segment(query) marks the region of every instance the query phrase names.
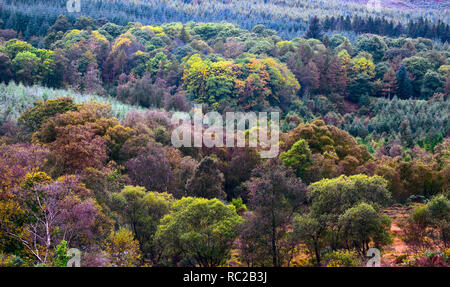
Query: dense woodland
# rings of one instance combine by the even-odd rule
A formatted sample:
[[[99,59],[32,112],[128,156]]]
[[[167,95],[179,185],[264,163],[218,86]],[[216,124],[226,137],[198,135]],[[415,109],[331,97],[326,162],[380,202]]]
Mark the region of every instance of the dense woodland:
[[[448,12],[428,10],[428,16],[418,11],[406,19],[397,17],[402,9],[385,11],[386,18],[369,17],[367,12],[333,14],[326,11],[310,19],[294,13],[288,21],[278,22],[292,3],[282,9],[280,4],[269,11],[281,17],[268,22],[257,13],[239,26],[225,22],[201,22],[210,18],[188,14],[190,4],[211,7],[200,1],[187,1],[175,11],[173,1],[134,6],[123,2],[89,1],[85,15],[63,15],[63,0],[48,8],[47,1],[2,1],[0,41],[0,266],[66,266],[68,248],[80,248],[84,266],[364,266],[366,251],[372,246],[382,250],[384,266],[449,266],[450,199],[450,153],[449,120],[450,68],[449,25],[441,20]],[[174,148],[171,143],[171,115],[177,111],[192,112],[193,103],[202,104],[203,111],[279,111],[281,115],[280,156],[273,159],[261,159],[258,148]],[[214,15],[215,20],[237,21],[239,14],[232,10]],[[408,249],[399,252],[391,246],[400,239]],[[406,211],[400,219],[392,215],[393,207]],[[254,11],[273,3],[256,1]],[[336,13],[360,7],[350,3]],[[242,1],[231,1],[238,10]],[[316,1],[292,1],[310,4]]]
[[[410,1],[406,0],[392,1],[371,1],[383,3],[379,8],[370,9],[370,0],[358,1],[278,0],[255,0],[250,3],[246,0],[140,0],[123,0],[119,1],[107,0],[87,0],[81,1],[81,7],[82,13],[68,13],[66,9],[67,0],[0,0],[0,18],[5,23],[4,28],[19,31],[27,40],[33,36],[45,36],[48,30],[55,22],[60,14],[65,14],[73,24],[80,15],[100,18],[103,22],[106,18],[113,23],[125,26],[131,21],[140,23],[144,25],[174,22],[186,23],[191,21],[198,22],[217,22],[224,21],[238,25],[242,28],[249,30],[259,24],[263,24],[266,28],[275,30],[282,39],[291,39],[304,34],[307,29],[311,15],[317,15],[323,22],[325,32],[341,31],[352,35],[362,33],[370,33],[397,37],[403,35],[410,37],[425,37],[433,39],[439,39],[443,42],[448,41],[450,36],[449,20],[450,14],[450,4],[446,1]],[[397,7],[385,2],[396,2]]]

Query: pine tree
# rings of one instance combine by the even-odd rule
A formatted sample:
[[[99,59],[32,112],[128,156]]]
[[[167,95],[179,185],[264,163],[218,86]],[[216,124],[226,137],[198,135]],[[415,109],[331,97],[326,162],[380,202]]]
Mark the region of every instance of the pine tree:
[[[327,87],[324,87],[329,91],[335,93],[342,93],[346,90],[347,84],[347,77],[346,72],[341,61],[338,57],[333,57],[330,61],[326,74]]]
[[[384,74],[383,81],[383,87],[382,92],[383,96],[390,98],[394,95],[396,90],[397,90],[397,80],[396,75],[393,69],[391,68]]]
[[[396,75],[397,79],[398,86],[397,93],[398,97],[402,99],[406,99],[411,97],[413,93],[412,88],[411,82],[408,74],[406,68],[403,63],[402,63]]]
[[[314,16],[311,20],[309,24],[309,26],[305,36],[307,38],[313,38],[321,40],[322,38],[322,29],[319,18],[316,16]]]
[[[183,25],[182,30],[180,32],[180,39],[184,44],[185,42],[185,44],[189,42],[191,38],[189,32],[185,29],[185,25]]]
[[[7,54],[1,53],[0,54],[0,83],[2,82],[6,82],[6,83],[10,81],[13,75],[12,72],[12,63],[10,59]]]

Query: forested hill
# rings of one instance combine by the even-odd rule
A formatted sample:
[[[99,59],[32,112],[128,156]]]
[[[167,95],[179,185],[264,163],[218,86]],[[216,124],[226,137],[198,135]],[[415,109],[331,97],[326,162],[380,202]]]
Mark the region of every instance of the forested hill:
[[[245,29],[251,29],[258,24],[264,24],[267,28],[274,29],[281,37],[290,39],[305,33],[311,16],[316,14],[321,20],[325,30],[336,30],[360,33],[370,33],[391,36],[425,37],[432,39],[440,39],[443,43],[449,40],[449,1],[409,1],[406,6],[406,1],[380,1],[381,8],[376,5],[377,1],[319,1],[315,0],[293,1],[255,0],[250,3],[245,0],[211,1],[195,0],[113,1],[82,1],[81,13],[68,13],[66,7],[67,0],[0,0],[1,5],[0,18],[4,23],[2,28],[15,30],[21,32],[25,39],[35,35],[44,36],[60,14],[66,14],[71,22],[81,15],[90,16],[97,18],[103,17],[116,24],[125,25],[132,21],[144,24],[160,24],[170,22],[217,22],[224,21],[236,24]]]
[[[339,7],[330,2],[308,1],[254,1],[202,2],[156,1],[141,5],[83,0],[82,15],[65,13],[65,1],[2,1],[0,35],[0,266],[67,266],[67,250],[78,248],[82,253],[81,266],[210,266],[366,266],[368,248],[380,249],[381,266],[450,266],[450,156],[450,48],[447,42],[449,26],[438,20],[448,11],[396,10],[383,12],[384,19],[348,4]],[[194,104],[202,104],[202,112],[280,112],[279,153],[275,159],[261,159],[261,147],[175,147],[171,137],[181,131],[171,118],[175,112],[195,113]],[[201,134],[216,139],[221,135],[205,127]],[[261,144],[262,121],[256,129],[249,127],[245,134],[258,131]],[[271,140],[276,122],[271,118]]]
[[[440,9],[440,8],[444,9],[448,9],[449,1],[445,0],[347,0],[341,2],[351,2],[359,4],[367,4],[371,5],[376,4],[376,2],[380,3],[384,7],[388,8],[405,9]]]
[[[62,14],[44,37],[32,36],[28,42],[16,38],[17,31],[0,29],[0,81],[13,81],[31,85],[37,84],[58,89],[70,88],[77,92],[110,96],[128,104],[151,108],[164,108],[168,110],[188,110],[192,100],[221,112],[230,110],[257,111],[275,108],[281,111],[286,120],[282,129],[288,131],[301,121],[310,122],[319,117],[359,138],[374,150],[371,141],[383,141],[386,146],[400,144],[412,147],[417,144],[431,150],[448,135],[448,102],[446,98],[450,92],[449,47],[424,38],[396,38],[362,35],[352,42],[341,34],[325,37],[316,17],[309,24],[306,37],[284,40],[272,30],[259,25],[248,31],[229,23],[167,23],[160,25],[143,25],[137,22],[121,26],[87,17],[79,17],[73,24]],[[14,101],[5,100],[3,122],[22,112],[8,112],[15,108]]]

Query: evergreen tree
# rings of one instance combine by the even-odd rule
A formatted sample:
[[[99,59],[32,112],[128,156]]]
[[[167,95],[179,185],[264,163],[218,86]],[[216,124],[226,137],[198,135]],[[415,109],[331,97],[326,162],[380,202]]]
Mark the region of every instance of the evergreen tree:
[[[408,74],[406,68],[403,63],[402,63],[396,75],[398,84],[397,95],[402,99],[406,99],[411,97],[413,92],[411,82]]]
[[[3,53],[0,53],[0,82],[9,82],[10,79],[11,81],[12,75],[12,63],[10,59],[7,54]]]
[[[335,93],[342,93],[346,90],[347,84],[347,75],[341,61],[338,57],[334,57],[330,59],[330,63],[326,72],[325,76],[327,83],[326,87],[327,91]]]
[[[189,33],[186,29],[184,24],[180,32],[180,40],[184,42],[182,43],[187,43],[189,42],[191,38]]]
[[[51,32],[56,32],[61,31],[65,33],[67,31],[73,28],[67,17],[63,15],[59,15],[58,18],[55,23],[50,29]]]
[[[393,69],[391,68],[384,74],[383,79],[383,87],[382,92],[383,96],[390,98],[394,95],[397,88],[397,80],[396,75]]]
[[[319,18],[316,16],[314,16],[311,20],[309,24],[308,30],[306,32],[305,37],[308,38],[312,38],[321,40],[322,38],[322,29]]]

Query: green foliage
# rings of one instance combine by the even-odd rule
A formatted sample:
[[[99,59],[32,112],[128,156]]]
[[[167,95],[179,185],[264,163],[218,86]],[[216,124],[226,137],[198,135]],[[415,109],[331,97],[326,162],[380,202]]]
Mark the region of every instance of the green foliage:
[[[294,221],[294,232],[301,242],[307,246],[312,256],[316,257],[316,265],[320,266],[322,261],[321,249],[329,245],[332,249],[342,248],[350,249],[355,248],[363,252],[369,248],[369,243],[374,242],[378,248],[388,243],[390,239],[389,232],[390,223],[389,219],[379,213],[379,208],[390,199],[390,194],[387,189],[387,181],[378,176],[371,177],[364,175],[357,175],[349,177],[343,176],[332,179],[324,179],[309,186],[308,198],[311,202],[310,212],[296,217]]]
[[[439,230],[439,236],[446,247],[450,240],[450,200],[446,196],[442,195],[438,195],[433,198],[426,206],[426,210],[428,214],[431,225]]]
[[[424,76],[423,87],[422,85],[421,93],[423,98],[427,99],[431,97],[436,93],[440,92],[444,92],[443,88],[443,84],[444,84],[442,76],[437,72],[430,70],[428,70]]]
[[[241,223],[241,218],[236,213],[234,205],[226,205],[216,199],[210,199],[188,197],[177,201],[173,206],[172,212],[164,217],[158,227],[155,239],[165,247],[164,254],[173,260],[180,259],[187,264],[198,265],[205,267],[216,267],[224,264],[231,254],[232,243],[237,235],[237,228]],[[172,260],[173,264],[179,263]]]
[[[436,222],[443,221],[450,221],[450,200],[444,195],[440,195],[433,197],[429,203],[428,203],[426,208],[431,218],[430,219]]]
[[[322,27],[321,27],[319,18],[316,16],[315,15],[310,21],[308,29],[306,32],[306,38],[309,38],[322,39],[322,30],[321,32]]]
[[[360,36],[356,42],[355,41],[355,46],[360,52],[363,51],[370,53],[373,57],[375,62],[378,62],[382,60],[384,56],[385,51],[387,50],[387,46],[381,37],[377,36],[370,37],[364,36],[361,37]]]
[[[407,99],[412,97],[412,88],[409,76],[407,72],[406,67],[402,64],[399,70],[396,75],[397,77],[398,86],[397,95],[402,99]]]
[[[112,208],[121,215],[124,222],[129,225],[135,237],[140,244],[140,248],[145,257],[156,263],[158,262],[161,247],[154,243],[155,234],[162,218],[169,213],[174,202],[172,195],[166,193],[146,192],[144,187],[139,187],[127,186],[118,194],[112,194]]]
[[[50,100],[48,99],[66,98],[68,97],[73,99],[75,104],[80,104],[92,101],[95,101],[99,103],[108,103],[111,107],[112,112],[114,116],[120,119],[123,119],[129,111],[134,110],[142,111],[142,108],[125,104],[112,98],[108,98],[92,95],[82,94],[69,90],[57,90],[40,86],[31,86],[29,87],[11,82],[7,85],[0,83],[0,120],[12,119],[16,119],[29,108],[32,108],[36,102]]]
[[[348,86],[349,95],[348,99],[355,103],[358,103],[363,96],[367,96],[371,94],[372,89],[372,85],[370,81],[370,77],[367,74],[363,73],[358,75],[356,79]]]
[[[55,252],[55,257],[56,257],[53,263],[54,266],[57,267],[66,267],[69,259],[69,257],[67,253],[68,249],[67,248],[67,241],[63,240],[57,246]]]
[[[74,102],[72,98],[57,98],[55,99],[48,100],[44,102],[40,101],[35,103],[34,107],[28,109],[23,113],[21,115],[18,120],[28,131],[33,132],[39,130],[43,123],[48,119],[55,116],[69,111],[74,111],[78,109]]]
[[[134,239],[132,232],[127,229],[122,227],[116,232],[112,232],[106,241],[106,246],[105,250],[108,255],[111,266],[116,267],[133,267],[138,265],[141,258],[141,254],[139,250],[139,242]]]
[[[340,227],[343,234],[343,239],[347,242],[348,246],[353,246],[359,250],[364,254],[369,248],[369,243],[374,242],[375,246],[380,247],[390,242],[390,218],[386,215],[381,215],[370,205],[366,203],[361,203],[347,210],[338,218],[338,224]]]
[[[450,220],[449,216],[450,212],[450,201],[446,196],[441,194],[434,197],[432,199],[428,204],[416,206],[406,218],[402,224],[404,237],[404,241],[415,250],[431,247],[430,241],[434,241],[441,242],[444,246],[448,246],[450,235]]]
[[[400,139],[403,145],[410,146],[416,143],[424,142],[423,140],[428,138],[430,142],[434,139],[438,140],[434,144],[435,146],[448,132],[448,117],[449,101],[442,97],[436,97],[427,101],[421,100],[403,100],[396,98],[390,100],[382,98],[370,101],[369,110],[374,117],[365,116],[361,118],[355,117],[343,118],[346,120],[340,124],[340,128],[349,131],[353,136],[358,136],[359,129],[366,129],[375,141],[388,135],[391,137],[400,133]]]
[[[430,62],[426,59],[422,57],[418,56],[414,56],[404,60],[403,62],[409,74],[410,73],[414,79],[413,83],[412,81],[413,91],[417,97],[420,95],[421,88],[423,84],[424,77],[427,71],[432,68]]]
[[[7,53],[10,59],[15,59],[18,54],[24,52],[33,52],[36,50],[33,46],[26,42],[15,39],[14,39],[5,43],[4,47],[6,47],[4,49]]]
[[[311,152],[307,143],[305,140],[299,140],[294,144],[290,150],[281,154],[280,157],[284,162],[284,164],[292,168],[296,171],[297,176],[304,179],[304,174],[306,169],[311,165],[312,161],[311,156]]]
[[[391,195],[387,188],[387,181],[379,176],[369,176],[360,174],[348,177],[343,175],[337,178],[331,179],[324,179],[318,182],[311,184],[309,188],[309,198],[312,202],[311,210],[314,215],[321,216],[330,216],[335,219],[346,210],[352,207],[359,202],[363,202],[380,206],[387,204],[391,197]]]
[[[312,257],[316,257],[316,265],[320,267],[321,261],[321,249],[324,245],[323,238],[322,238],[326,230],[326,228],[324,224],[310,214],[305,215],[299,215],[294,218],[293,223],[294,234],[301,242],[305,244],[310,251]]]
[[[193,100],[200,103],[207,103],[216,108],[220,106],[223,102],[227,102],[227,105],[234,105],[241,104],[246,109],[255,108],[259,108],[270,105],[281,105],[290,102],[292,97],[299,88],[299,84],[284,64],[279,62],[272,58],[266,58],[262,60],[251,58],[242,59],[238,62],[221,60],[213,62],[208,59],[202,59],[199,54],[195,54],[186,61],[186,67],[183,78],[185,88]]]
[[[17,80],[26,84],[32,84],[40,79],[39,70],[40,59],[36,55],[32,53],[27,51],[27,52],[19,52],[12,62],[13,66],[13,70],[14,70],[17,76]]]
[[[402,239],[414,249],[449,244],[449,197],[437,194],[448,191],[448,93],[449,89],[448,47],[437,40],[448,41],[448,24],[429,19],[447,18],[445,10],[426,15],[428,19],[416,19],[424,11],[399,13],[395,9],[383,10],[383,18],[368,17],[366,8],[357,4],[337,8],[336,4],[325,0],[318,9],[316,1],[302,1],[303,9],[292,9],[294,4],[257,1],[251,5],[242,0],[196,4],[172,0],[156,10],[153,4],[144,3],[132,5],[118,1],[101,6],[106,18],[56,16],[65,1],[53,0],[52,11],[44,17],[37,1],[16,1],[17,6],[27,9],[14,9],[7,0],[0,16],[6,29],[0,30],[0,72],[0,264],[10,266],[46,265],[65,266],[67,243],[82,245],[86,252],[86,265],[139,266],[143,265],[200,266],[217,266],[246,264],[250,266],[289,266],[305,246],[317,266],[354,266],[359,264],[354,250],[364,253],[371,246],[382,247],[390,242],[389,221],[379,210],[393,198],[397,203],[420,198],[428,204],[416,208],[406,220]],[[281,155],[273,160],[261,161],[257,149],[176,149],[170,146],[171,113],[159,109],[189,111],[192,102],[201,103],[206,111],[280,111],[282,120]],[[159,25],[142,25],[134,20],[148,23],[161,18],[162,13],[166,22],[187,15],[210,21],[211,15],[242,20],[239,27],[229,23],[167,23]],[[42,227],[55,209],[57,218],[48,229]],[[417,265],[428,265],[434,256],[419,259]],[[86,3],[85,14],[94,16],[92,3]],[[329,13],[307,13],[326,8]],[[111,6],[124,13],[111,14]],[[402,28],[386,19],[402,22]],[[110,233],[112,221],[118,231]],[[353,18],[341,16],[343,10]],[[220,201],[231,200],[230,206]],[[39,11],[31,18],[30,11]]]
[[[236,211],[238,214],[242,214],[242,213],[247,211],[247,207],[246,206],[243,202],[242,198],[240,197],[238,198],[233,198],[231,204],[235,207]]]
[[[324,257],[324,261],[327,262],[327,267],[360,267],[361,265],[361,260],[359,256],[355,251],[351,250],[337,250],[326,254]]]

